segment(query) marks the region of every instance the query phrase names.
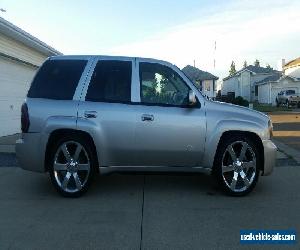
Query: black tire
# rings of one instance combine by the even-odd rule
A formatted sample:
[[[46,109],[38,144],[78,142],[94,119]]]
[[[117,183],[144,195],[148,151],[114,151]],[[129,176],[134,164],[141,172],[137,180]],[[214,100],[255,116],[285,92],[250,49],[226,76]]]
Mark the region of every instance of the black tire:
[[[78,197],[82,195],[87,191],[91,184],[93,178],[97,171],[97,160],[95,151],[89,140],[85,137],[81,135],[71,134],[62,137],[55,142],[50,150],[49,164],[48,168],[51,181],[55,188],[62,196],[67,197]],[[69,153],[69,156],[74,157],[76,153],[76,146],[81,145],[82,149],[78,157],[78,162],[82,161],[84,164],[78,164],[78,166],[89,166],[89,170],[77,170],[76,178],[75,179],[74,173],[67,170],[55,170],[54,165],[56,157],[60,158],[64,161],[65,153],[59,150],[63,145],[67,145]],[[69,190],[64,190],[59,183],[60,177],[63,178],[63,173],[68,173],[68,171],[71,175],[68,181],[66,189]],[[77,188],[77,183],[74,179],[80,180],[81,188]],[[74,190],[67,188],[71,184],[75,185]],[[60,164],[70,167],[70,164],[66,163]],[[72,168],[71,171],[76,171]],[[79,178],[84,175],[84,178]],[[74,148],[72,152],[72,147]],[[66,158],[65,159],[68,162]]]
[[[242,196],[246,195],[251,192],[256,185],[259,177],[262,161],[262,157],[258,149],[257,144],[250,138],[246,136],[242,135],[232,135],[226,137],[221,141],[216,154],[213,169],[213,173],[222,190],[227,194],[233,196]],[[244,165],[248,164],[249,167],[250,162],[254,162],[254,157],[252,161],[246,159],[243,163],[243,158],[241,161],[241,166],[234,165],[232,160],[231,168],[239,168],[238,170],[234,170],[225,172],[223,177],[223,170],[227,166],[223,166],[224,161],[228,161],[229,163],[228,167],[230,167],[230,163],[231,155],[228,151],[228,148],[231,144],[235,154],[239,152],[239,146],[242,148],[245,143],[249,146],[249,150],[247,146],[245,157],[246,158],[250,159],[253,153],[255,157],[255,170],[251,168],[251,172],[249,169],[244,169]],[[245,178],[248,182],[249,186],[244,190],[242,188],[239,190],[232,190],[229,186],[230,178],[232,173],[232,183],[235,172],[238,172],[236,187],[240,182],[244,182],[245,187],[246,185],[244,179]],[[243,173],[244,178],[242,176],[242,171],[246,174],[246,178]],[[249,182],[249,176],[251,177]]]

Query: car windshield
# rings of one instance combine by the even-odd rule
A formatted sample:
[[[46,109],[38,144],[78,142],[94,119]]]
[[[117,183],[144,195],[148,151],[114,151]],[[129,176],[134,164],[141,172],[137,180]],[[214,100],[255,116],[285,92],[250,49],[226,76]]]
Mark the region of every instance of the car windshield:
[[[288,95],[290,95],[295,94],[295,90],[287,90],[286,93]]]

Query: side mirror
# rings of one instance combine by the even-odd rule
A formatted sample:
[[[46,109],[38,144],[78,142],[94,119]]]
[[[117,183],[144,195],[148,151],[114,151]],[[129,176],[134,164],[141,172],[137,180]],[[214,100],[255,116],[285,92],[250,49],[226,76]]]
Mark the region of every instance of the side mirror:
[[[190,90],[189,93],[189,105],[191,105],[192,106],[196,104],[197,102],[196,96],[193,90]]]

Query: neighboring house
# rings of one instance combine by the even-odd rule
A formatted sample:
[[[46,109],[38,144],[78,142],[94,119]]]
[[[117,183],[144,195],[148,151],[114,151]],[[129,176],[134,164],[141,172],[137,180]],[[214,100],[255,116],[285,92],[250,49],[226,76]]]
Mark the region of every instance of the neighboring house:
[[[300,57],[298,57],[298,58],[291,61],[284,65],[283,70],[284,68],[284,74],[295,78],[300,78]]]
[[[240,96],[249,101],[249,102],[253,102],[258,100],[258,86],[255,86],[255,83],[267,78],[276,76],[280,74],[280,71],[275,70],[271,68],[266,68],[258,66],[249,65],[238,71],[234,75],[224,78],[223,81],[222,89],[221,91],[222,95],[228,95],[228,93],[234,93],[235,97]]]
[[[276,76],[264,79],[255,83],[258,89],[258,101],[261,103],[276,105],[276,98],[279,92],[283,90],[294,90],[298,93],[300,93],[300,58],[295,59],[289,62],[283,66],[283,74]]]
[[[24,31],[4,19],[0,17],[0,99],[0,136],[8,135],[16,133],[20,131],[20,108],[24,100],[33,76],[38,68],[48,56],[60,55],[61,53]]]
[[[219,78],[208,72],[204,71],[201,70],[195,67],[188,65],[187,64],[182,70],[189,79],[192,80],[197,87],[202,93],[204,95],[210,98],[212,98],[216,97],[216,82]]]

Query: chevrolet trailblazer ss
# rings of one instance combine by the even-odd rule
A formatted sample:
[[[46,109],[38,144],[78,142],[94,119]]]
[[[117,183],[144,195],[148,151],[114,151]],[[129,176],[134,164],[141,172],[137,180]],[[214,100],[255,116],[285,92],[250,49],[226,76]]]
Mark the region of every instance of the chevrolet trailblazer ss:
[[[255,186],[260,175],[270,175],[275,164],[276,147],[271,140],[272,132],[272,124],[267,115],[243,107],[207,100],[184,74],[175,66],[167,62],[151,59],[124,57],[96,56],[56,56],[46,60],[35,76],[21,110],[21,121],[22,137],[17,141],[16,150],[18,161],[23,169],[39,172],[48,172],[55,188],[64,196],[75,197],[84,193],[90,185],[94,175],[117,171],[183,171],[195,172],[205,169],[211,170],[224,191],[230,195],[241,196],[250,192]]]

